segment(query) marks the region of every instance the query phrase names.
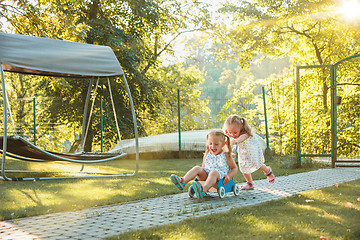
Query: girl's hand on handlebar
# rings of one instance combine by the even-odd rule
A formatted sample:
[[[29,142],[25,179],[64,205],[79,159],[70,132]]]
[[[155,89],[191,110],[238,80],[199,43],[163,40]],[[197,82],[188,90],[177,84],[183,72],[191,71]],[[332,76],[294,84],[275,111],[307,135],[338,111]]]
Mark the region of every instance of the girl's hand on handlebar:
[[[224,176],[223,184],[225,185],[230,181],[230,177],[227,175]]]

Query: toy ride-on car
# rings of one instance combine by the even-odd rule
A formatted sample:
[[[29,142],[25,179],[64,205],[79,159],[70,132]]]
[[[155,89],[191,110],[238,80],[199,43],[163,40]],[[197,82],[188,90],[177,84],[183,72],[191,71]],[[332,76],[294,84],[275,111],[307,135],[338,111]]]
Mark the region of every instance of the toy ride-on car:
[[[225,185],[223,183],[224,178],[223,178],[219,180],[215,190],[215,186],[209,189],[209,191],[217,191],[218,195],[220,198],[224,198],[226,194],[226,193],[233,192],[235,196],[238,196],[240,192],[240,188],[239,187],[232,179]],[[190,186],[188,190],[188,193],[191,198],[193,198],[195,194],[194,190],[192,186]],[[204,184],[204,181],[200,181],[196,179],[194,180],[196,181],[202,185]]]

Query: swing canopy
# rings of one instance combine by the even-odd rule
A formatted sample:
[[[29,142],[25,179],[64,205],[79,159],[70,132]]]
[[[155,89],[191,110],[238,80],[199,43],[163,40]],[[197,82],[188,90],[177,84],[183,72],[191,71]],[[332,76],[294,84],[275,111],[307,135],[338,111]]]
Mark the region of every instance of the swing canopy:
[[[56,76],[65,77],[106,77],[124,75],[123,71],[115,55],[110,47],[60,40],[29,36],[14,34],[0,32],[0,58],[4,71],[33,74],[34,75]]]

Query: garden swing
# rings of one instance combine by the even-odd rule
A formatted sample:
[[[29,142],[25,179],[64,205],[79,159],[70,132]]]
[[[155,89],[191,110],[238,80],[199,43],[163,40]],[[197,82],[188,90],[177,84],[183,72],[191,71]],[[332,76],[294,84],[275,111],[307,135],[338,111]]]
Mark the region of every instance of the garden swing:
[[[130,90],[123,71],[116,57],[111,48],[104,46],[72,42],[59,40],[5,33],[0,33],[0,63],[3,100],[3,125],[4,129],[3,136],[0,137],[0,146],[2,155],[1,172],[1,180],[34,180],[57,179],[81,178],[132,176],[137,173],[139,166],[138,136],[136,118],[133,102]],[[79,153],[69,154],[52,152],[41,149],[25,139],[18,135],[8,136],[7,132],[8,108],[12,120],[10,106],[7,97],[4,71],[27,74],[60,77],[72,77],[82,79],[86,79],[91,78],[85,102],[81,140]],[[135,171],[131,174],[119,174],[109,173],[87,172],[82,171],[85,163],[97,163],[119,159],[127,153],[121,152],[116,154],[112,153],[86,153],[83,151],[95,99],[93,98],[89,115],[88,109],[93,82],[93,78],[97,78],[95,86],[95,94],[97,89],[98,83],[100,78],[107,78],[108,88],[117,129],[117,133],[120,140],[121,138],[115,110],[114,102],[111,90],[110,77],[122,76],[128,95],[133,118],[136,152],[136,166]],[[27,173],[50,173],[46,171],[5,170],[5,166],[6,156],[12,157],[19,160],[38,162],[59,161],[63,161],[83,164],[79,172],[65,172],[68,173],[77,173],[73,176],[53,177],[43,177],[11,178],[6,176],[6,172]],[[66,173],[57,171],[56,173]]]

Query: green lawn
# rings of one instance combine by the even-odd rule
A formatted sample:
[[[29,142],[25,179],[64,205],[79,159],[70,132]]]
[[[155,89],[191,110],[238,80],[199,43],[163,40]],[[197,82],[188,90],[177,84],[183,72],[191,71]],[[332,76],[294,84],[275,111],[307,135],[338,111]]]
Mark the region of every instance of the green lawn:
[[[179,223],[150,228],[145,230],[130,232],[114,237],[107,239],[109,240],[122,239],[126,240],[137,239],[162,239],[166,240],[181,239],[183,240],[190,239],[206,240],[211,239],[249,239],[253,240],[274,239],[344,239],[351,239],[355,240],[360,239],[360,180],[341,184],[338,187],[334,186],[307,192],[301,195],[294,196],[249,207],[232,208],[229,212],[209,215],[197,218],[190,218]],[[314,200],[310,202],[306,200]]]
[[[177,189],[171,182],[169,176],[173,173],[180,175],[185,174],[189,169],[195,165],[201,165],[202,159],[165,159],[163,160],[146,160],[140,161],[140,169],[137,175],[131,177],[84,179],[51,180],[37,181],[0,181],[0,220],[39,215],[50,213],[66,211],[73,211],[91,207],[155,197],[165,195],[180,193]],[[52,170],[79,170],[81,165],[53,163],[32,163],[13,160],[13,161],[8,160],[6,169]],[[135,167],[135,160],[119,160],[106,163],[106,166],[94,165],[86,166],[84,171],[103,170],[111,172],[124,172],[131,173]],[[285,164],[275,161],[269,163],[277,176],[285,175],[318,169],[316,167],[295,169],[288,169],[281,167]],[[253,174],[254,179],[264,179],[264,174],[259,171]],[[234,179],[237,182],[245,182],[240,172]]]

